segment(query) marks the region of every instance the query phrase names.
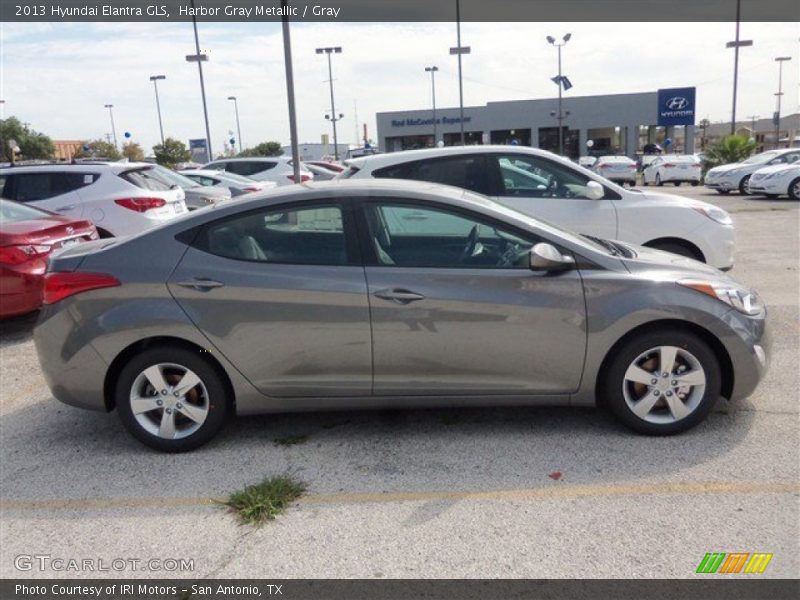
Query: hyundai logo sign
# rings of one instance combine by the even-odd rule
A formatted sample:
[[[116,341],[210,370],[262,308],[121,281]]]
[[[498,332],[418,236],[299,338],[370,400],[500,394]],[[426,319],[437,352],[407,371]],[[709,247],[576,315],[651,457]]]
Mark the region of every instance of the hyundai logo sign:
[[[662,126],[685,125],[694,125],[695,121],[695,88],[680,88],[662,89],[658,91],[658,120],[657,125]]]
[[[667,100],[666,105],[668,109],[673,110],[682,110],[686,108],[689,104],[687,99],[678,95]]]

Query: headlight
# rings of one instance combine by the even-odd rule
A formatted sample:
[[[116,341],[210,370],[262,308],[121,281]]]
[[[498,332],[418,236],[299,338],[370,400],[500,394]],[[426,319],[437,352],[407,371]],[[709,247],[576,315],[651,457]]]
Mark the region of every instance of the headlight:
[[[707,207],[697,207],[693,209],[701,214],[718,223],[725,225],[732,225],[732,219],[728,213],[722,209],[712,206]]]
[[[770,179],[778,176],[783,174],[782,172],[778,171],[763,175],[762,174],[761,178],[766,179]]]
[[[677,282],[681,286],[690,288],[710,296],[727,304],[741,313],[751,316],[756,316],[763,313],[765,306],[756,292],[740,287],[735,284],[728,282],[718,282],[688,279],[684,279]]]

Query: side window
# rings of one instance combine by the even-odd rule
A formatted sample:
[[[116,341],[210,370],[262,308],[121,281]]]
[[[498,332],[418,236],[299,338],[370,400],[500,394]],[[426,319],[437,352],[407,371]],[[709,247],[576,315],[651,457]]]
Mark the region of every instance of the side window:
[[[480,217],[443,208],[398,202],[394,203],[369,203],[365,207],[370,239],[379,266],[431,268],[528,268],[530,248],[537,242],[532,235],[523,236],[487,221]]]
[[[8,198],[21,202],[27,202],[47,199],[57,195],[61,192],[54,191],[54,180],[53,173],[40,172],[42,173],[17,173],[10,176],[8,184]]]
[[[462,155],[418,161],[383,168],[373,172],[373,176],[379,178],[394,178],[409,179],[449,185],[484,194],[489,194],[488,174],[485,156],[480,154]]]
[[[276,166],[276,162],[250,161],[228,162],[226,170],[236,174],[246,176],[265,171],[270,170]]]
[[[277,264],[330,265],[344,265],[348,263],[341,209],[336,204],[290,209],[275,209],[252,212],[212,223],[206,227],[198,242],[199,248],[210,253],[227,258]]]
[[[589,181],[588,177],[579,172],[568,167],[546,159],[529,155],[510,154],[506,155],[495,155],[500,174],[500,196],[507,196],[569,198],[589,198],[586,194],[586,185]]]

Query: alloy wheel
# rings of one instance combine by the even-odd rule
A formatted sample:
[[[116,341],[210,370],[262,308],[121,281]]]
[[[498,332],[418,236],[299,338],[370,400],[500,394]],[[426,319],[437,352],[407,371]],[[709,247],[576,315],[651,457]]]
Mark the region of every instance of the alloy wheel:
[[[160,438],[169,440],[186,438],[196,432],[206,420],[210,408],[208,392],[204,383],[194,372],[183,366],[172,363],[158,363],[144,369],[135,379],[130,391],[130,404],[133,415],[139,425],[147,432]]]
[[[642,353],[631,363],[625,373],[623,383],[623,395],[628,408],[639,418],[650,423],[659,424],[667,424],[679,421],[689,416],[699,405],[704,395],[707,380],[705,371],[697,358],[685,349],[674,346],[659,346]]]

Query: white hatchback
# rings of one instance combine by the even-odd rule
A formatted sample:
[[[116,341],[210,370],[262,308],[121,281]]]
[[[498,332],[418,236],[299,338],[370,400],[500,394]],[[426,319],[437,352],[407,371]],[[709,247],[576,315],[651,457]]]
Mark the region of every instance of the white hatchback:
[[[643,185],[654,184],[661,187],[665,182],[678,186],[685,182],[697,187],[702,178],[702,162],[698,156],[693,155],[661,155],[647,165],[643,170]]]
[[[546,219],[575,231],[601,239],[622,241],[668,251],[700,260],[720,269],[731,269],[734,259],[734,229],[731,218],[727,212],[711,204],[684,197],[624,188],[555,154],[535,148],[502,146],[471,146],[442,148],[389,153],[349,160],[342,178],[391,178],[420,180],[453,185],[481,193],[515,209],[540,219]]]
[[[171,186],[154,173],[155,165],[146,163],[86,161],[79,163],[20,165],[0,169],[0,196],[77,219],[89,220],[94,224],[102,237],[123,236],[139,233],[187,212],[184,190],[177,186]]]
[[[221,170],[243,176],[258,181],[273,181],[279,186],[289,185],[294,183],[293,161],[291,157],[280,156],[276,157],[258,157],[218,159],[205,165],[201,169]],[[300,169],[301,183],[314,179],[314,175],[301,162]]]

